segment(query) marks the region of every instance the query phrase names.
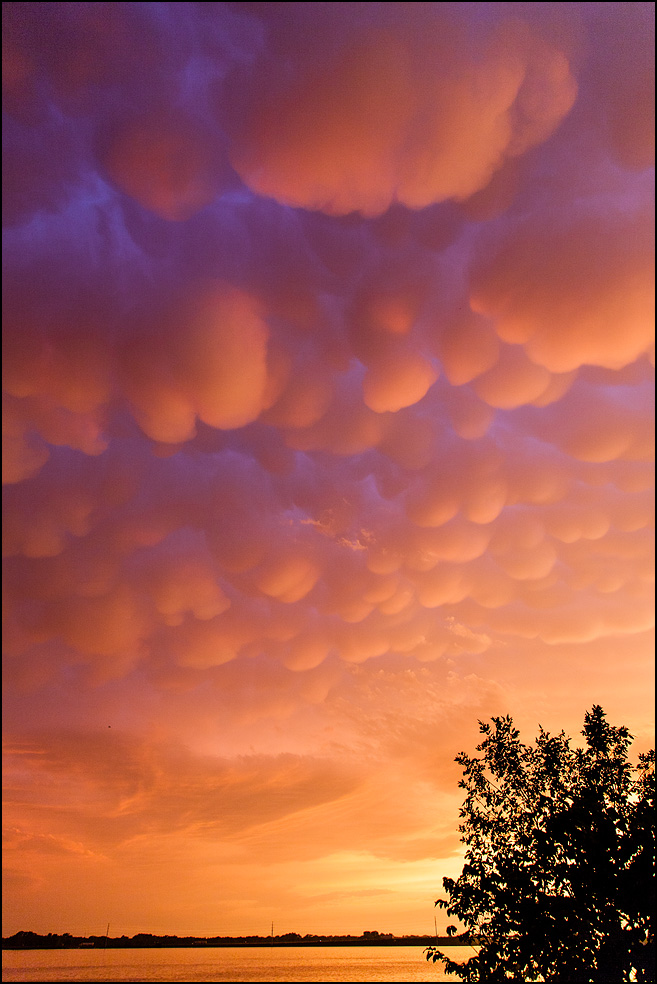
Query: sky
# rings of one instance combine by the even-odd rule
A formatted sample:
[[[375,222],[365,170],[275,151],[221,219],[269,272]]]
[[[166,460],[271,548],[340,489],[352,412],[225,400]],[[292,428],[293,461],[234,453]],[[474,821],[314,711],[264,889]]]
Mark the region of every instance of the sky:
[[[458,751],[475,752],[479,720],[509,713],[530,742],[541,726],[579,740],[585,711],[597,703],[636,737],[632,755],[653,745],[654,233],[654,5],[650,3],[18,3],[3,4],[3,259],[4,851],[3,933],[125,934],[234,935],[277,933],[430,933],[450,920],[432,904],[462,864]]]

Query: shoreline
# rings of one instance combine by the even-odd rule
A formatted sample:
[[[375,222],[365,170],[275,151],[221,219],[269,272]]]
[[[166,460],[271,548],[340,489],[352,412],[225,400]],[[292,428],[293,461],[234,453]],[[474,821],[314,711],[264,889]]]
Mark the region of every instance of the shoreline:
[[[299,947],[387,947],[410,946],[424,947],[431,946],[447,947],[471,945],[471,940],[462,938],[426,936],[428,937],[397,937],[381,939],[345,938],[334,938],[311,940],[254,940],[219,938],[208,941],[201,938],[179,941],[174,938],[169,939],[155,938],[152,943],[143,941],[134,943],[129,940],[108,940],[106,944],[104,939],[90,941],[84,938],[75,938],[68,942],[39,943],[23,944],[2,940],[2,950],[60,950],[139,949],[192,948],[197,949],[232,948],[261,948],[265,949]]]

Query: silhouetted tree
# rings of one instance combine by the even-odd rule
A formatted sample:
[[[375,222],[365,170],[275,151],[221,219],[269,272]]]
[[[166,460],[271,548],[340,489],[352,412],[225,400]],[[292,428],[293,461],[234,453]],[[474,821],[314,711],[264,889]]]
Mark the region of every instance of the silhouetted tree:
[[[600,705],[585,714],[585,748],[572,749],[563,731],[553,737],[541,728],[534,747],[522,743],[510,717],[492,718],[492,724],[479,722],[483,741],[476,747],[481,757],[456,756],[465,774],[459,785],[466,790],[459,827],[466,850],[464,869],[458,879],[442,879],[448,898],[435,902],[461,921],[476,947],[472,958],[461,964],[432,947],[427,949],[427,960],[444,959],[446,974],[459,974],[463,981],[519,981],[600,982],[654,981],[654,840],[655,751],[640,756],[636,769],[627,758],[632,739],[627,728],[610,726]]]

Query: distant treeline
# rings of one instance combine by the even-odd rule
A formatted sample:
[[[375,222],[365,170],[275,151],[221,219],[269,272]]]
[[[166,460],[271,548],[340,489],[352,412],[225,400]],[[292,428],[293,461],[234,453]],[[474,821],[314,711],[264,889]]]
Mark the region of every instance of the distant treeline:
[[[75,937],[68,933],[40,935],[29,931],[20,931],[10,937],[1,939],[3,949],[117,948],[186,947],[200,946],[217,947],[313,946],[388,946],[409,945],[426,946],[439,944],[443,946],[466,945],[471,942],[468,937],[408,936],[395,937],[390,933],[380,933],[376,931],[366,931],[360,936],[321,936],[309,934],[304,936],[296,933],[287,933],[279,936],[199,937],[157,936],[143,932],[134,936],[109,937],[101,936]]]

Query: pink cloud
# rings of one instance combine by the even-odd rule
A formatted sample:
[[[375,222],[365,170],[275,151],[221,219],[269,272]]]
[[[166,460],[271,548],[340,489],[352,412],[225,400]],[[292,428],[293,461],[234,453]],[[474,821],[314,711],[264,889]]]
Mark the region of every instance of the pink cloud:
[[[417,932],[446,874],[458,874],[458,751],[474,749],[478,719],[509,712],[530,735],[539,723],[578,735],[585,707],[599,702],[647,748],[653,721],[654,352],[652,115],[654,73],[649,4],[516,4],[452,4],[5,4],[5,288],[3,300],[3,512],[6,777],[11,880],[6,929],[83,932],[107,903],[124,913],[126,932],[228,932],[261,932],[275,900],[300,932],[360,931],[376,914],[395,932]]]

